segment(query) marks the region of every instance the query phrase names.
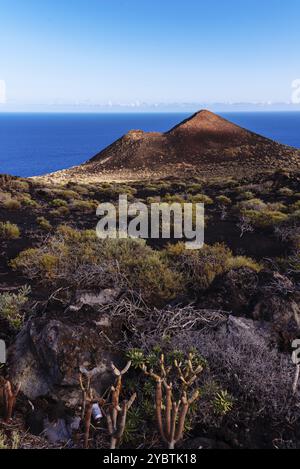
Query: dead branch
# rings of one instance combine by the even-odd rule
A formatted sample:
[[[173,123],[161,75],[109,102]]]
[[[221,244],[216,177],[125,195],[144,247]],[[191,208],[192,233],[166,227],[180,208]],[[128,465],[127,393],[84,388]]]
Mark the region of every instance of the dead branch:
[[[93,406],[97,401],[94,396],[94,392],[91,386],[92,380],[102,371],[100,367],[95,368],[89,371],[85,367],[80,367],[79,383],[82,391],[82,403],[81,420],[84,424],[84,433],[85,431],[84,440],[84,448],[88,450],[89,444],[89,439],[91,423],[92,414]]]
[[[5,415],[4,414],[5,422],[9,423],[12,419],[13,414],[16,402],[16,400],[21,388],[21,383],[14,387],[10,381],[6,380],[4,383],[3,392]]]

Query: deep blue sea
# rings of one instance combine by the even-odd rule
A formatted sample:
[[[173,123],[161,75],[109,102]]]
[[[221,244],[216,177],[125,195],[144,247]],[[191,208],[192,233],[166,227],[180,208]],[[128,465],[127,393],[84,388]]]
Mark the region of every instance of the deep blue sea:
[[[29,176],[40,175],[79,164],[89,159],[131,129],[141,129],[145,131],[166,131],[190,115],[185,113],[118,114],[10,114],[1,113],[0,118],[0,173],[6,173],[25,177]],[[250,113],[244,112],[242,113],[221,113],[222,116],[246,128],[282,143],[300,148],[300,112],[265,112]]]

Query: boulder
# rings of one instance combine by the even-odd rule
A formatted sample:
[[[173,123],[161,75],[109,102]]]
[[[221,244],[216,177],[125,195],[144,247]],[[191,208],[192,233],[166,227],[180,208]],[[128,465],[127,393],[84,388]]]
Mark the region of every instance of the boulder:
[[[219,329],[218,333],[222,334],[226,333],[226,335],[245,341],[252,342],[253,338],[257,341],[261,341],[262,343],[266,343],[271,342],[271,325],[264,321],[255,321],[251,319],[242,318],[242,317],[229,316],[227,322],[224,326]]]
[[[90,307],[96,309],[99,307],[109,304],[116,300],[120,294],[121,290],[119,289],[105,289],[97,293],[90,291],[85,290],[76,292],[75,301],[69,308],[70,311],[80,311],[84,307]]]
[[[63,401],[67,406],[76,407],[81,399],[81,390],[79,386],[79,368],[83,366],[88,369],[99,368],[99,373],[92,385],[100,396],[113,382],[113,375],[111,369],[111,361],[120,366],[120,357],[115,351],[113,345],[116,337],[120,337],[120,326],[112,323],[107,315],[98,315],[98,321],[87,318],[85,322],[74,323],[74,318],[70,324],[65,320],[60,320],[44,317],[29,320],[8,351],[8,364],[10,377],[13,382],[21,384],[21,392],[31,400],[44,396],[49,396],[55,399]]]
[[[264,270],[258,274],[247,268],[235,270],[231,270],[224,275],[217,278],[208,292],[201,306],[209,308],[219,308],[230,312],[235,316],[248,318],[257,321],[265,323],[269,323],[273,331],[273,341],[277,343],[285,348],[289,348],[292,341],[300,336],[300,294],[292,280],[276,271],[268,270]]]
[[[250,315],[254,320],[258,320],[269,321],[272,325],[274,337],[282,346],[290,348],[291,342],[296,338],[300,336],[300,296],[291,280],[277,272],[268,273],[264,271],[263,276],[263,284],[259,290],[257,298]]]

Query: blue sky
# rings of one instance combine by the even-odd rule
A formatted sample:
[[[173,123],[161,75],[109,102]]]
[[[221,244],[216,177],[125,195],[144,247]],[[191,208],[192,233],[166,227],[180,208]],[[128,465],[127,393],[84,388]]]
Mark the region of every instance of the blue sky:
[[[184,0],[18,0],[0,0],[0,80],[5,80],[7,104],[1,108],[10,107],[32,109],[37,105],[56,105],[146,102],[150,103],[165,102],[226,102],[287,101],[291,99],[291,82],[300,77],[300,0]]]

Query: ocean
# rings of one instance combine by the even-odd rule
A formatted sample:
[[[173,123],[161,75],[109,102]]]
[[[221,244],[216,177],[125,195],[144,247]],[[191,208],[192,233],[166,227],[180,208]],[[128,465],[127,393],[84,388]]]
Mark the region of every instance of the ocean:
[[[40,175],[77,165],[86,161],[131,129],[140,129],[146,131],[166,131],[190,115],[186,113],[162,113],[98,114],[34,114],[26,113],[18,114],[0,113],[0,173],[10,174],[25,177]],[[300,112],[240,112],[221,113],[222,116],[241,126],[275,140],[281,143],[300,148]]]

